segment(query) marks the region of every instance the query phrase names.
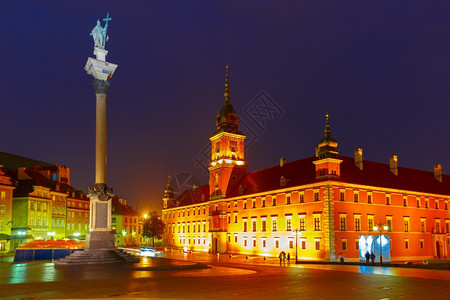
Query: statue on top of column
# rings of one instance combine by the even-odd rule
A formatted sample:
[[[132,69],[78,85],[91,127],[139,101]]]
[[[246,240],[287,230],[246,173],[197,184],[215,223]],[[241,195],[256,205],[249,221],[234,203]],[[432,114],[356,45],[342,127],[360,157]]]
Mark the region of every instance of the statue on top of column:
[[[108,38],[107,33],[108,21],[112,19],[110,18],[109,17],[109,13],[107,13],[107,15],[105,19],[102,20],[106,22],[104,27],[101,26],[100,20],[97,20],[97,24],[96,25],[92,30],[90,34],[93,38],[94,42],[94,47],[99,48],[104,50],[105,48],[106,41],[109,41],[109,36]]]

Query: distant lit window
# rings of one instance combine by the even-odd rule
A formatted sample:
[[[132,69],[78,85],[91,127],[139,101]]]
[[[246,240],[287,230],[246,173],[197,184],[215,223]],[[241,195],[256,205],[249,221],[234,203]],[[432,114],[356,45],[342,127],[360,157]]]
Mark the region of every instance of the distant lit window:
[[[314,195],[314,201],[319,201],[319,192],[315,192]]]
[[[320,250],[320,238],[315,238],[315,250]]]
[[[300,201],[298,202],[303,203],[304,203],[304,194],[302,194],[304,193],[300,194]]]
[[[357,202],[355,203],[359,202],[359,195],[360,194],[356,193],[354,195],[354,202]]]
[[[280,246],[279,242],[279,238],[275,238],[274,240],[275,246],[275,248],[279,248]]]
[[[390,205],[391,204],[390,200],[390,196],[386,196],[386,205]]]
[[[345,201],[345,192],[341,191],[343,192],[340,192],[340,201]]]
[[[424,249],[424,239],[420,239],[420,248],[423,249]]]
[[[266,240],[266,238],[262,238],[262,246],[263,248],[267,247]]]
[[[266,217],[262,218],[261,223],[261,231],[265,232],[267,230],[266,223],[266,218],[264,218]]]
[[[347,251],[347,241],[346,239],[342,239],[341,241],[342,251]]]
[[[305,250],[306,248],[306,238],[301,238],[300,241],[300,246],[302,250]]]
[[[292,217],[290,216],[286,216],[286,231],[291,231],[292,229]]]
[[[354,230],[356,231],[360,231],[361,229],[361,224],[360,215],[355,215],[354,218]]]
[[[340,231],[346,231],[346,215],[340,215]]]
[[[404,240],[405,244],[405,249],[409,249],[409,239],[406,239]]]
[[[303,214],[301,215],[299,215],[299,230],[301,231],[305,231],[305,215]]]
[[[314,230],[316,231],[320,231],[321,229],[321,220],[320,216],[314,216]]]
[[[276,218],[272,218],[272,231],[277,231],[277,220]]]
[[[286,204],[291,204],[291,197],[292,196],[288,195],[286,197]]]
[[[409,218],[404,218],[404,232],[409,232]]]
[[[359,250],[359,240],[357,237],[355,240],[355,249],[358,250]]]
[[[294,238],[290,237],[288,238],[289,248],[292,249],[294,248]]]
[[[272,196],[272,206],[276,206],[276,197],[274,196]]]
[[[372,202],[372,195],[368,195],[368,203],[371,204]]]
[[[234,233],[234,242],[237,243],[238,241],[238,237],[237,233]]]

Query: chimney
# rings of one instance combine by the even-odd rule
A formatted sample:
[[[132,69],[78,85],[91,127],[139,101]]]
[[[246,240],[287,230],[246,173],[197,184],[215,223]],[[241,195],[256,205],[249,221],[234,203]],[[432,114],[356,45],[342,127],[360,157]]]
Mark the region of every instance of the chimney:
[[[434,166],[434,178],[438,181],[442,183],[442,166],[439,164]]]
[[[364,151],[360,148],[359,148],[354,151],[354,162],[357,168],[361,171],[363,170],[363,155],[362,151]]]
[[[397,160],[398,160],[396,155],[394,155],[390,157],[390,171],[396,176],[398,176],[398,167]]]
[[[287,162],[286,158],[282,157],[280,159],[280,167],[281,167],[285,166],[283,165],[286,164],[286,160]]]

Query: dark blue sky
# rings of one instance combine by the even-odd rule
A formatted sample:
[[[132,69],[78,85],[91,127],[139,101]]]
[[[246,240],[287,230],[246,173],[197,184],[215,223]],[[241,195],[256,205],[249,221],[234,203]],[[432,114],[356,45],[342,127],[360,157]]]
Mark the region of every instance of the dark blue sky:
[[[109,28],[108,61],[119,64],[108,93],[108,183],[116,193],[141,209],[159,209],[168,174],[181,179],[190,173],[203,184],[208,180],[194,163],[215,129],[215,116],[223,104],[225,62],[230,63],[231,100],[241,119],[257,137],[247,150],[250,171],[276,165],[282,155],[290,161],[314,155],[314,149],[323,134],[325,106],[329,109],[333,137],[339,141],[339,154],[352,156],[354,148],[363,147],[366,160],[388,162],[389,155],[398,154],[400,166],[431,170],[434,164],[442,163],[445,174],[450,168],[450,102],[450,1],[125,1],[3,1],[0,5],[0,47],[1,151],[71,166],[72,184],[83,191],[94,184],[94,149],[95,97],[90,78],[83,69],[88,57],[93,57],[93,42],[89,34],[97,19],[109,12],[112,18]],[[262,90],[280,110],[260,128],[242,111],[254,108],[255,98]]]

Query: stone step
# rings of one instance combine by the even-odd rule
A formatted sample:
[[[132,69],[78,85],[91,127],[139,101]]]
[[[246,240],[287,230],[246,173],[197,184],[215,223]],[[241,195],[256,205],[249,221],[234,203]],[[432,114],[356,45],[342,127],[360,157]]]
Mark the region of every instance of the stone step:
[[[61,259],[55,263],[56,266],[67,265],[95,264],[102,264],[124,262],[137,262],[141,261],[137,258],[121,251],[112,250],[108,251],[78,251],[66,257]]]

